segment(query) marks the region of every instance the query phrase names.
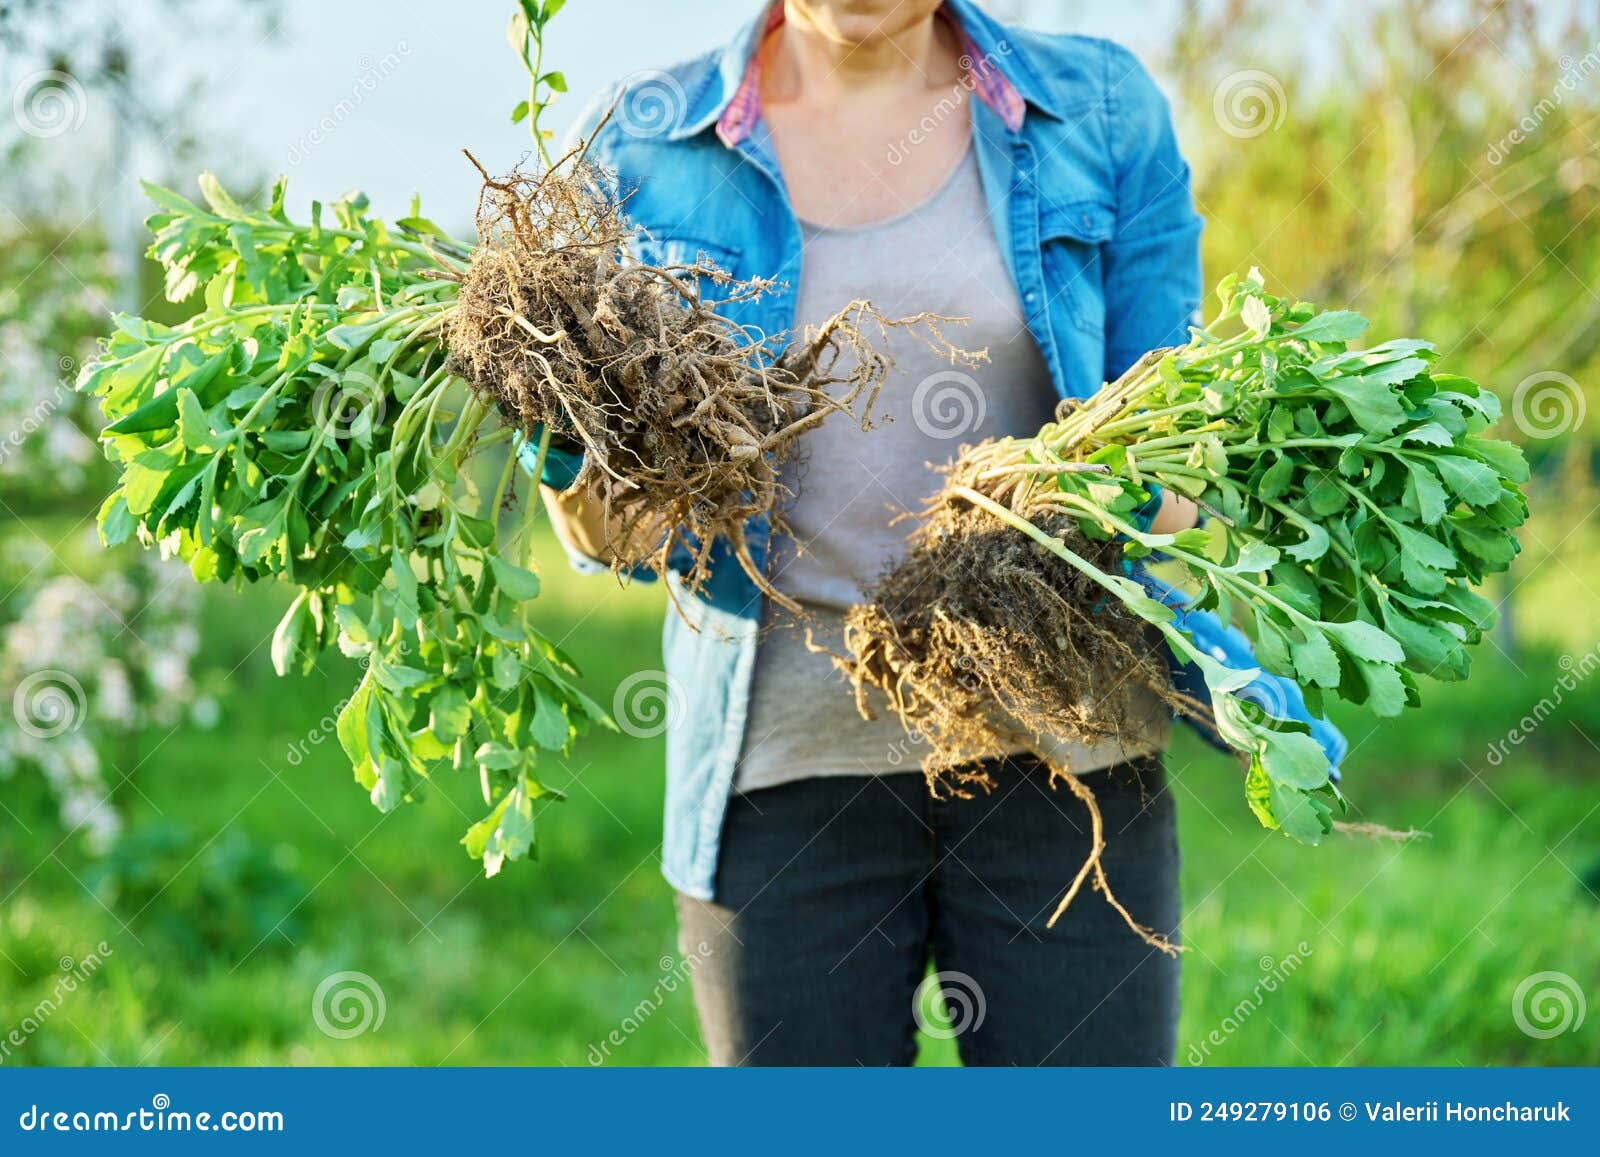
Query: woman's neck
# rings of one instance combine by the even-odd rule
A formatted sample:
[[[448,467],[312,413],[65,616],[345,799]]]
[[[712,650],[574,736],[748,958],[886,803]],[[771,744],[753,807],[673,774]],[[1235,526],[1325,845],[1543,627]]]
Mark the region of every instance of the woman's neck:
[[[883,21],[863,35],[853,35],[837,27],[827,16],[802,0],[785,0],[785,21],[763,47],[763,85],[769,100],[826,103],[889,95],[936,86],[945,87],[959,79],[958,50],[948,24],[931,13],[901,25]]]

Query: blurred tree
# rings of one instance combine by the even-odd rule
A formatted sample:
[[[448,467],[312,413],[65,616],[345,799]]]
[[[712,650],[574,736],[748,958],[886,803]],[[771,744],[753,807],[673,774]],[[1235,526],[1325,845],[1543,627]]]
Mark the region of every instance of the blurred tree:
[[[1379,332],[1427,333],[1456,367],[1501,392],[1518,437],[1537,458],[1580,432],[1585,404],[1576,382],[1592,377],[1600,350],[1600,247],[1595,244],[1600,183],[1600,6],[1509,0],[1416,0],[1372,5],[1371,21],[1355,21],[1350,6],[1320,4],[1320,19],[1266,0],[1229,0],[1225,5],[1189,3],[1169,61],[1196,170],[1196,194],[1209,225],[1205,246],[1209,276],[1257,263],[1274,282],[1309,297],[1363,310]]]
[[[237,31],[242,23],[254,23],[268,31],[276,24],[282,0],[238,0],[224,4],[194,0],[146,0],[141,4],[86,4],[79,0],[0,0],[0,55],[15,69],[29,70],[36,83],[59,85],[68,82],[115,91],[125,117],[145,127],[172,124],[172,115],[192,94],[182,85],[144,83],[156,75],[173,78],[177,62],[142,52],[134,21],[143,14],[178,24],[196,34],[219,27]],[[29,92],[12,94],[25,100]],[[12,83],[25,78],[7,76]]]
[[[1592,436],[1585,388],[1600,368],[1600,148],[1600,6],[1584,0],[1379,0],[1363,5],[1286,6],[1264,0],[1187,4],[1167,63],[1195,173],[1195,194],[1208,223],[1205,250],[1208,278],[1255,263],[1276,284],[1308,298],[1358,309],[1373,321],[1373,334],[1427,334],[1454,369],[1493,388],[1506,404],[1505,435],[1523,444],[1541,477],[1536,503],[1573,502],[1573,527],[1593,505]],[[1501,645],[1511,648],[1509,605]]]
[[[196,700],[189,664],[198,644],[198,603],[186,594],[184,568],[135,550],[79,552],[105,489],[96,412],[72,387],[114,308],[138,310],[145,238],[133,174],[136,141],[159,139],[166,155],[180,155],[193,145],[181,114],[206,63],[162,58],[139,33],[139,17],[179,21],[193,31],[271,17],[278,0],[245,0],[229,5],[170,0],[115,6],[47,0],[0,0],[0,91],[10,98],[11,117],[0,123],[0,559],[0,689],[12,711],[0,731],[0,781],[23,771],[38,772],[57,802],[62,825],[98,852],[109,847],[122,828],[119,802],[140,762],[139,739],[147,728],[173,726]],[[104,131],[79,135],[94,102]]]

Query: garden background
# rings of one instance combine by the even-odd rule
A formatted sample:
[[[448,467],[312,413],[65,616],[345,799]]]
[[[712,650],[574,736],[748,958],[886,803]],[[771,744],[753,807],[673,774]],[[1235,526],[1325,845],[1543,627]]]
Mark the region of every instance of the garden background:
[[[71,384],[114,309],[174,317],[140,252],[138,175],[189,191],[202,167],[245,189],[288,171],[295,210],[359,184],[392,216],[420,189],[425,209],[459,235],[468,230],[476,180],[459,147],[503,168],[519,160],[527,140],[505,115],[524,87],[502,34],[509,3],[311,5],[297,0],[64,4],[24,0],[0,8],[0,262],[0,694],[0,1064],[695,1064],[703,1060],[658,859],[663,728],[678,707],[659,671],[660,591],[572,575],[547,539],[536,622],[583,662],[591,691],[628,717],[630,734],[591,734],[550,777],[568,798],[540,811],[540,857],[487,880],[456,843],[474,812],[476,783],[443,775],[425,803],[380,816],[356,785],[332,735],[332,714],[360,673],[334,656],[303,680],[273,676],[269,638],[287,600],[272,590],[201,594],[184,571],[136,549],[100,550],[93,519],[109,478],[93,444],[95,420]],[[1495,388],[1536,471],[1521,558],[1495,594],[1505,618],[1465,684],[1427,684],[1424,708],[1382,725],[1351,713],[1345,784],[1360,819],[1424,833],[1408,843],[1342,838],[1310,850],[1261,830],[1243,804],[1236,766],[1181,735],[1170,757],[1183,831],[1186,954],[1180,1054],[1186,1064],[1600,1064],[1600,537],[1593,414],[1600,349],[1600,23],[1592,4],[1422,0],[1290,6],[1235,0],[1227,3],[1023,3],[993,6],[1035,27],[1116,36],[1142,55],[1170,95],[1205,218],[1207,279],[1258,264],[1272,288],[1368,314],[1378,335],[1422,333],[1438,343],[1447,365]],[[572,91],[550,116],[558,129],[601,84],[714,46],[751,14],[755,0],[701,0],[665,5],[573,0],[550,36]],[[955,1049],[931,1007],[923,1061],[954,1064]]]

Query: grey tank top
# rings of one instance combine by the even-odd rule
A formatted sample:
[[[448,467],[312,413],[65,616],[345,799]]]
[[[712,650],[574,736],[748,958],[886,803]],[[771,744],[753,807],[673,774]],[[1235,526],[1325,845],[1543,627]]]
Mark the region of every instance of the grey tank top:
[[[906,333],[890,336],[894,362],[875,412],[890,419],[865,433],[846,421],[829,420],[805,435],[803,454],[784,473],[792,497],[784,513],[792,535],[773,542],[770,575],[775,586],[805,607],[814,640],[842,652],[842,614],[861,599],[863,587],[904,554],[910,523],[894,516],[919,509],[941,482],[933,467],[951,459],[962,445],[993,436],[1031,434],[1052,417],[1055,396],[1047,366],[1029,331],[988,215],[975,154],[971,148],[934,195],[900,215],[864,226],[832,227],[801,222],[804,246],[796,315],[797,328],[822,322],[854,298],[867,298],[889,318],[927,312],[970,319],[946,331],[953,342],[967,349],[988,349],[989,361],[972,370],[955,367]],[[877,774],[918,770],[921,753],[891,714],[870,722],[857,715],[851,690],[824,655],[807,649],[803,628],[770,601],[757,653],[736,787],[742,793],[812,776]],[[1065,746],[1060,752],[1076,771],[1095,770],[1160,747],[1162,726],[1152,718],[1151,742],[1134,748]]]

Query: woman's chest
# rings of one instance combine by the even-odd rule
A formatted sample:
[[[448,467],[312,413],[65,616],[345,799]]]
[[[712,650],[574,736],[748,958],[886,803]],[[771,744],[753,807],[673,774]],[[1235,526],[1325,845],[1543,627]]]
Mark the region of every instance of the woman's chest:
[[[845,106],[780,104],[763,109],[791,205],[800,219],[853,227],[895,216],[927,198],[960,159],[970,139],[970,120],[963,91],[957,86],[949,90],[928,90],[903,101]]]

